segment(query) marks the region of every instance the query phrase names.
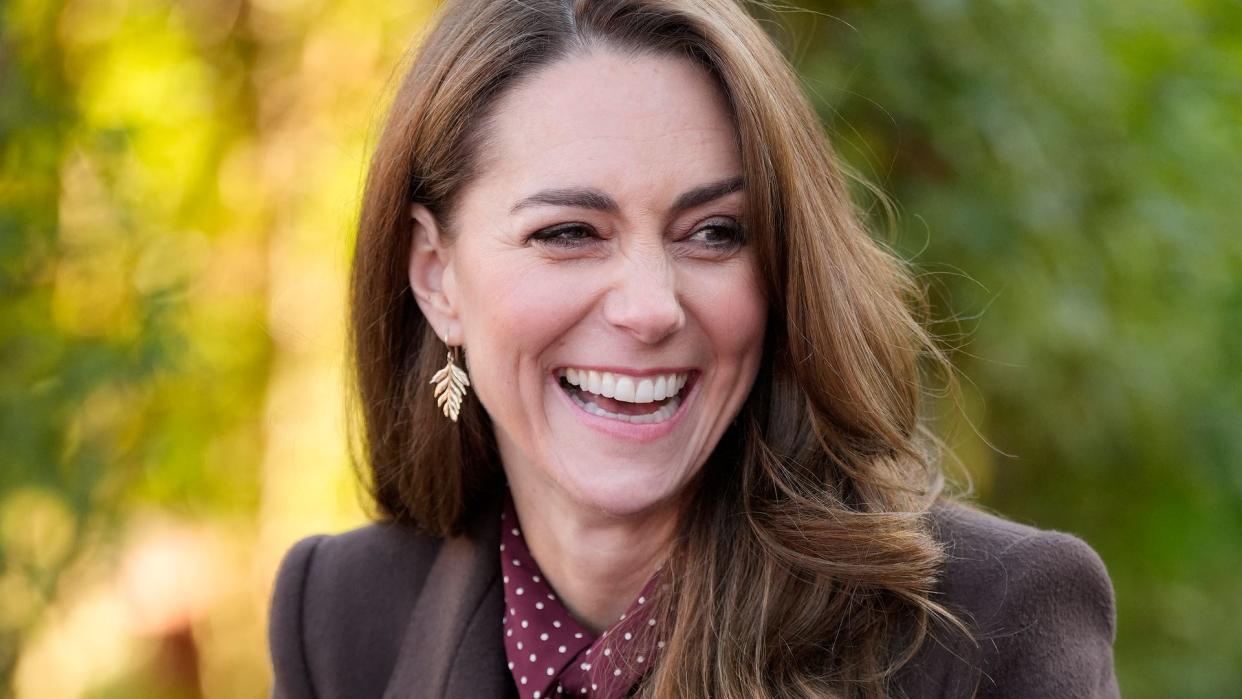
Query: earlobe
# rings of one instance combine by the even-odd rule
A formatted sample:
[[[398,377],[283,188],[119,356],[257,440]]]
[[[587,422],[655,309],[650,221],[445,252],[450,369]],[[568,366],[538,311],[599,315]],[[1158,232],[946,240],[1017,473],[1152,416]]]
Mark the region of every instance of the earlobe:
[[[408,269],[410,287],[421,310],[440,338],[448,337],[450,344],[460,344],[453,336],[459,333],[455,305],[444,284],[446,274],[450,274],[451,250],[444,245],[439,225],[431,211],[424,204],[412,203],[409,209],[409,220],[411,240]]]

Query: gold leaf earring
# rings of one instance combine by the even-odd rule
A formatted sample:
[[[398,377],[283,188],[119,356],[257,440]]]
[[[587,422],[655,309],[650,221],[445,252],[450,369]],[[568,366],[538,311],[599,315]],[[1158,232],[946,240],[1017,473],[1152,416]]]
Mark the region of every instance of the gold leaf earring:
[[[447,353],[447,364],[432,377],[430,383],[435,384],[434,394],[437,399],[437,404],[442,410],[444,415],[454,422],[457,421],[463,397],[470,382],[466,372],[456,365],[457,347],[451,347]],[[446,347],[448,345],[446,333],[445,340]]]

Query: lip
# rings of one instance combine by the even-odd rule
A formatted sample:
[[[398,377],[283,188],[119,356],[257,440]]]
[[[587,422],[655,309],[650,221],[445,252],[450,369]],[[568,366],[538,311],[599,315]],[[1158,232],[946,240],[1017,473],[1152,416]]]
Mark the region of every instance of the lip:
[[[621,374],[634,377],[643,377],[679,373],[696,374],[696,367],[660,367],[641,369],[629,367],[613,366],[579,365],[559,365],[553,369],[552,373],[554,380],[559,372],[565,369],[572,368],[576,370],[583,370]]]
[[[580,367],[576,365],[566,365],[590,370],[607,371],[635,376],[644,376],[663,373],[686,372],[690,374],[688,389],[677,410],[669,419],[661,423],[649,423],[635,424],[594,415],[585,411],[573,401],[560,385],[557,373],[563,367],[559,367],[548,376],[553,390],[558,393],[566,406],[587,426],[610,437],[637,443],[649,443],[660,439],[676,429],[691,403],[697,398],[699,372],[692,369],[654,369],[632,374],[632,369],[616,368]]]

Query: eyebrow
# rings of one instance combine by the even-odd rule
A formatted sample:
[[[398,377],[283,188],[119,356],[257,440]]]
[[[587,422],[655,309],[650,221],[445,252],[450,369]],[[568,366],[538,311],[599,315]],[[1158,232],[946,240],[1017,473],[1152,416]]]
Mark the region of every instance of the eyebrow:
[[[589,209],[613,213],[619,211],[619,206],[610,196],[598,189],[587,187],[547,188],[520,200],[511,208],[511,214],[523,208],[540,205],[560,206]],[[742,189],[744,179],[740,176],[734,176],[720,181],[707,184],[688,190],[677,197],[670,209],[674,212],[679,212],[696,207]]]

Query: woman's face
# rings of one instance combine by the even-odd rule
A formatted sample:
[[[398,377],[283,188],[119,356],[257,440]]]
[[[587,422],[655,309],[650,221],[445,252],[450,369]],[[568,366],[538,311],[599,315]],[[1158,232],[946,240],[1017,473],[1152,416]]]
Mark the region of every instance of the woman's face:
[[[477,178],[463,189],[454,220],[455,242],[437,249],[445,311],[431,321],[463,348],[474,394],[491,416],[507,476],[515,489],[613,516],[633,515],[675,501],[710,454],[751,390],[762,351],[767,306],[759,289],[754,253],[739,225],[745,203],[740,158],[727,105],[707,73],[687,60],[663,57],[629,57],[599,49],[549,65],[500,98]],[[413,255],[411,279],[424,273]]]

